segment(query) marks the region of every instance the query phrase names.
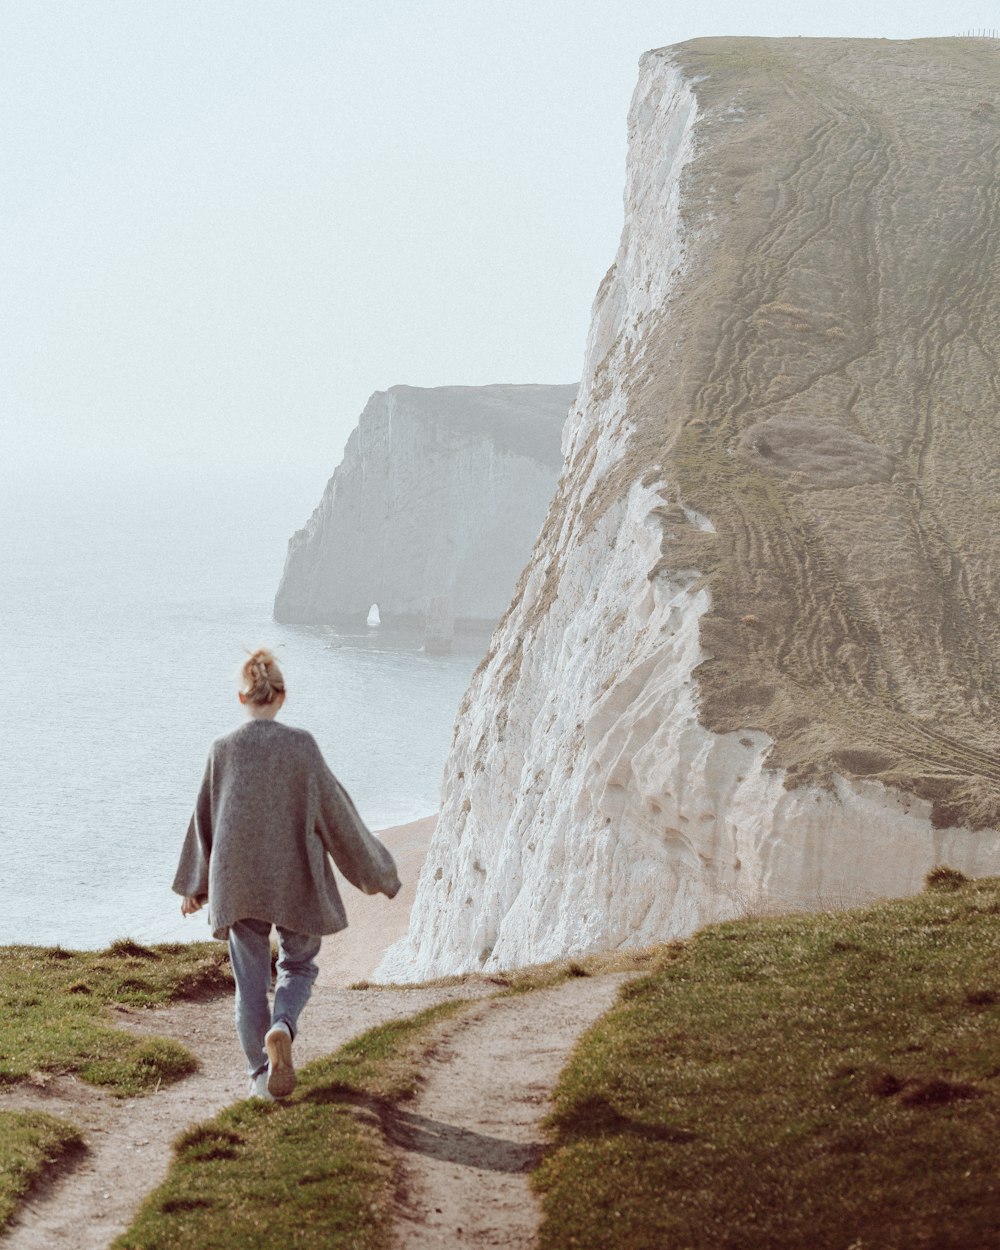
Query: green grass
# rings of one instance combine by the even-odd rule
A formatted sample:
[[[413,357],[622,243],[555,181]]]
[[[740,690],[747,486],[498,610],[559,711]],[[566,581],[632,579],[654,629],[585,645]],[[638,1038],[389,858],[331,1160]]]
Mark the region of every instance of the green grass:
[[[175,1158],[166,1181],[148,1197],[129,1230],[114,1243],[115,1250],[174,1250],[180,1246],[231,1250],[288,1247],[298,1250],[379,1250],[389,1245],[396,1170],[382,1130],[394,1106],[414,1095],[424,1054],[431,1045],[437,1024],[467,1004],[445,1003],[409,1018],[368,1031],[336,1052],[301,1069],[295,1095],[284,1102],[244,1101],[186,1132],[175,1142]]]
[[[663,950],[658,970],[628,986],[617,1006],[585,1035],[560,1080],[550,1127],[554,1145],[535,1177],[545,1205],[540,1250],[571,1247],[626,1247],[630,1250],[849,1250],[975,1250],[1000,1243],[1000,880],[969,881],[940,870],[920,897],[846,913],[747,920],[715,926]]]
[[[657,963],[659,947],[649,947],[560,959],[515,969],[487,973],[477,972],[450,975],[422,982],[378,984],[364,979],[348,986],[349,990],[388,989],[399,991],[425,991],[429,988],[486,987],[500,998],[554,987],[572,978],[645,971]]]
[[[0,947],[0,1084],[22,1081],[35,1073],[71,1073],[118,1096],[140,1095],[188,1074],[197,1067],[195,1059],[183,1046],[169,1039],[139,1037],[114,1027],[111,1007],[116,1004],[134,1007],[152,1007],[180,999],[206,998],[228,990],[232,984],[225,947],[219,943],[175,944],[147,948],[125,939],[98,953],[23,946]]]
[[[0,1231],[8,1224],[19,1202],[45,1173],[85,1149],[78,1129],[55,1117],[34,1111],[0,1111]]]

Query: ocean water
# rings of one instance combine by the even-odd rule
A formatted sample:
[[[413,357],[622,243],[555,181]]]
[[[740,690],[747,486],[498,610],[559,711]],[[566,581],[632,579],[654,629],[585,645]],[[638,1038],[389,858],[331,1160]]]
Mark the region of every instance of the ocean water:
[[[146,942],[207,938],[204,914],[183,920],[170,885],[211,740],[243,721],[235,684],[247,648],[272,645],[285,674],[289,694],[280,719],[309,729],[373,830],[436,812],[440,781],[458,706],[488,639],[467,639],[449,656],[427,655],[418,637],[364,628],[355,633],[277,625],[270,615],[287,539],[309,513],[303,497],[293,502],[276,489],[261,500],[238,484],[194,478],[175,482],[89,483],[6,491],[0,499],[0,850],[0,944],[21,942],[96,949],[125,934]]]

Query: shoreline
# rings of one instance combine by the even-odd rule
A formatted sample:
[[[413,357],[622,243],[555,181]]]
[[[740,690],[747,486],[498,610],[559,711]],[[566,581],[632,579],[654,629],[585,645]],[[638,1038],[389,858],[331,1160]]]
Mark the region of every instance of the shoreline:
[[[382,895],[365,895],[344,884],[338,875],[348,919],[348,927],[340,932],[326,937],[318,958],[321,977],[335,985],[344,986],[370,978],[386,950],[407,932],[418,879],[438,818],[438,812],[411,822],[373,831],[394,857],[402,884],[400,892],[391,900]]]
[[[438,817],[438,812],[405,823],[372,830],[393,854],[403,886],[396,897],[390,900],[381,895],[367,896],[351,887],[334,867],[335,874],[348,916],[348,929],[326,936],[318,960],[323,978],[338,986],[369,978],[387,947],[406,933],[418,878]],[[176,943],[214,941],[208,931],[192,929],[188,935],[159,939],[140,938],[128,933],[119,934],[103,946],[81,947],[60,942],[0,942],[2,949],[30,948],[93,951],[104,949],[117,940],[129,939],[145,946]]]

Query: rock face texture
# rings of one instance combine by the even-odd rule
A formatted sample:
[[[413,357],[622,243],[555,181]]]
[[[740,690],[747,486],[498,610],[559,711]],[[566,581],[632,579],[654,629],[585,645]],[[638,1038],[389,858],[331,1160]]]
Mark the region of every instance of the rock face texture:
[[[399,386],[372,395],[347,443],[344,456],[307,525],[292,537],[274,609],[278,621],[314,624],[364,622],[373,603],[378,603],[382,623],[426,624],[429,612],[436,632],[497,621],[503,613],[543,521],[562,463],[559,437],[577,386],[498,385],[481,387],[422,388]]]
[[[882,41],[706,39],[646,54],[631,109],[624,227],[619,253],[597,294],[580,393],[563,435],[567,464],[528,568],[460,710],[443,783],[442,809],[405,938],[387,953],[378,975],[397,979],[511,965],[572,953],[659,940],[750,908],[825,907],[915,891],[932,865],[945,862],[972,875],[1000,872],[1000,720],[997,703],[1000,606],[1000,49],[987,40]]]

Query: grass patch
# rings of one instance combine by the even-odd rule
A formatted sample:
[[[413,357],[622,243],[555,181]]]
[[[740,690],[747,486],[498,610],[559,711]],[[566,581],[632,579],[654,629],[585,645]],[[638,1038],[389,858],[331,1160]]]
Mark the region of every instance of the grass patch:
[[[715,1250],[842,1250],[848,1247],[950,1250],[1000,1244],[1000,1179],[994,1158],[1000,1118],[1000,880],[965,881],[938,871],[921,896],[846,913],[753,919],[713,926],[663,952],[660,967],[626,987],[616,1007],[584,1035],[560,1080],[550,1127],[554,1145],[535,1177],[545,1205],[540,1250],[568,1247]]]
[[[174,1250],[179,1246],[211,1247],[215,1250],[241,1250],[288,1245],[303,1250],[380,1250],[390,1244],[395,1167],[384,1136],[394,1106],[414,1095],[424,1054],[433,1043],[437,1024],[468,1004],[462,1001],[439,1005],[412,1017],[373,1029],[327,1057],[301,1068],[295,1096],[285,1102],[243,1101],[183,1133],[175,1143],[175,1158],[166,1181],[148,1197],[128,1231],[114,1243],[115,1250]]]
[[[483,987],[500,994],[518,994],[553,987],[575,977],[646,971],[662,959],[660,947],[649,947],[561,959],[515,969],[454,974],[422,982],[398,983],[379,983],[363,980],[348,985],[349,990],[389,989],[422,991],[430,988]]]
[[[489,981],[500,988],[502,996],[523,994],[554,987],[570,979],[619,973],[631,973],[647,971],[658,964],[662,957],[659,948],[636,948],[617,952],[564,959],[490,975]]]
[[[8,1224],[19,1202],[46,1174],[85,1149],[78,1129],[61,1119],[36,1111],[0,1111],[0,1231]]]
[[[189,1074],[198,1065],[186,1048],[169,1039],[139,1037],[114,1028],[108,1006],[154,1007],[181,999],[203,999],[230,990],[232,982],[225,946],[217,943],[174,944],[146,947],[125,939],[98,953],[25,946],[0,947],[0,1084],[21,1081],[36,1073],[72,1073],[121,1097],[140,1094]]]

